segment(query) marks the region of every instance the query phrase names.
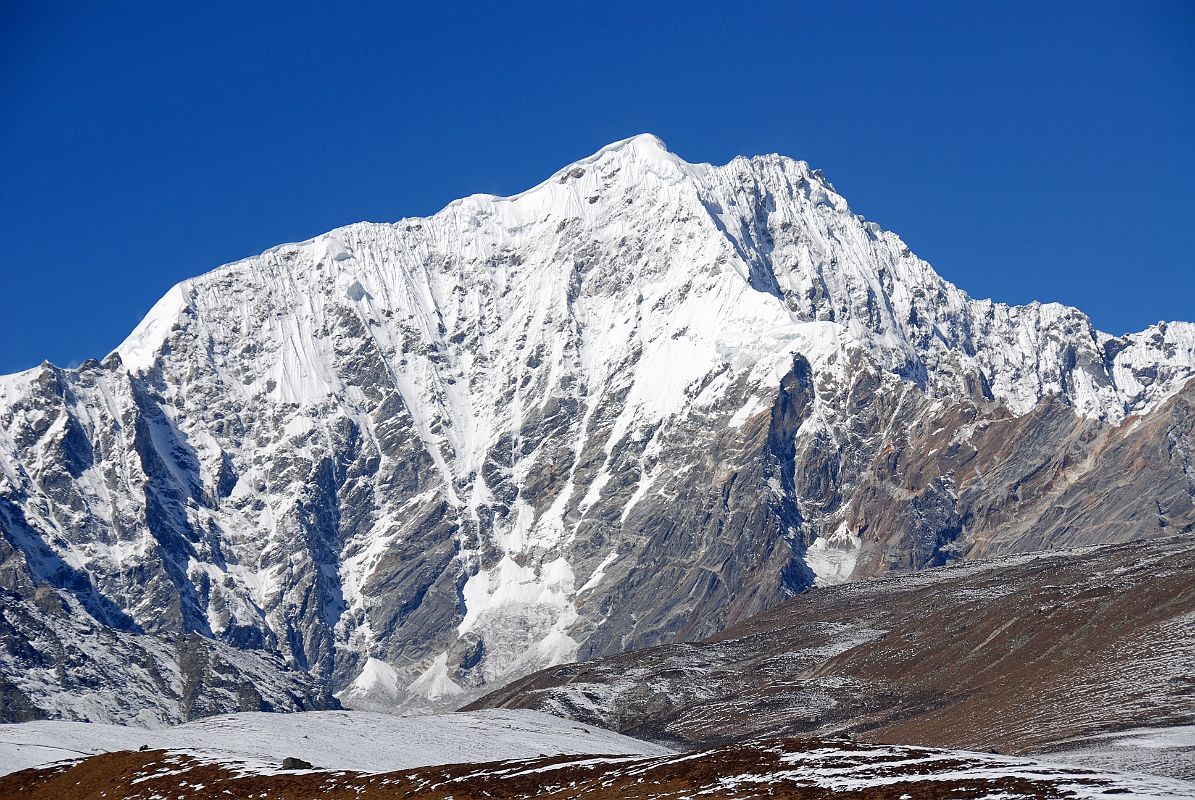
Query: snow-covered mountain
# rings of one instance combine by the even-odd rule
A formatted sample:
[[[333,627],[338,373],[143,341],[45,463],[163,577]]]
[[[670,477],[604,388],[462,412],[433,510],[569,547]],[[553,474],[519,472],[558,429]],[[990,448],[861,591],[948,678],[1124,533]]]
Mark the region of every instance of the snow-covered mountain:
[[[817,169],[781,156],[737,158],[724,166],[685,163],[649,134],[614,143],[516,197],[468,196],[429,218],[353,225],[217,269],[173,287],[115,352],[72,371],[44,365],[0,380],[0,674],[0,716],[163,722],[239,709],[329,707],[334,701],[375,711],[453,706],[513,677],[562,661],[710,634],[815,584],[999,553],[1146,537],[1195,525],[1190,379],[1195,373],[1195,325],[1170,322],[1119,339],[1097,331],[1080,311],[1054,304],[1014,307],[970,299],[910,252],[898,237],[855,215]],[[151,687],[114,696],[112,685]]]

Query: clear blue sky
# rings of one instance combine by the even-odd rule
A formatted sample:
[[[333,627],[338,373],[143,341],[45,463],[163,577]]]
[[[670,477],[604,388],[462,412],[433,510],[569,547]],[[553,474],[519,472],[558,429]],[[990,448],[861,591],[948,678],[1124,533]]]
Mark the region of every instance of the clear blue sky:
[[[783,152],[821,167],[858,212],[901,234],[912,248],[972,295],[1017,303],[1039,298],[1077,305],[1113,334],[1141,328],[1159,319],[1195,319],[1195,4],[1190,2],[796,3],[426,3],[294,5],[252,2],[58,4],[0,2],[0,372],[105,355],[173,283],[226,262],[358,220],[390,220],[433,212],[452,199],[472,192],[513,193],[610,141],[651,130],[686,160],[723,163],[737,153]]]

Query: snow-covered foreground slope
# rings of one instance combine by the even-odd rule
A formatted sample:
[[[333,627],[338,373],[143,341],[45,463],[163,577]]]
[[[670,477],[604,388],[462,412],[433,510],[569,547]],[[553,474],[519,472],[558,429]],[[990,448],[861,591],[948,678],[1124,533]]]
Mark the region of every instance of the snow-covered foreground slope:
[[[94,798],[119,797],[129,800],[211,800],[228,797],[284,798],[341,797],[362,800],[466,800],[492,798],[651,800],[706,798],[718,800],[789,797],[805,800],[913,800],[979,800],[1091,800],[1113,796],[1133,800],[1174,800],[1193,797],[1195,782],[1077,768],[1029,759],[953,750],[861,744],[843,740],[770,739],[678,754],[639,756],[580,755],[430,767],[376,774],[324,770],[278,773],[277,769],[218,762],[183,752],[116,753],[0,777],[0,793],[50,800],[64,796]]]
[[[157,724],[239,709],[352,707],[387,711],[454,707],[512,678],[554,663],[709,635],[817,584],[995,554],[1150,537],[1195,525],[1190,378],[1195,374],[1195,327],[1175,322],[1119,338],[1096,331],[1082,312],[1054,304],[1013,307],[969,298],[910,252],[898,237],[859,217],[816,169],[779,155],[736,159],[723,166],[686,163],[646,134],[613,144],[514,197],[468,196],[428,218],[353,225],[222,267],[173,287],[113,355],[70,371],[47,365],[0,381],[0,720],[48,715]],[[95,672],[86,667],[90,637],[101,630],[122,655]],[[127,697],[109,691],[128,684],[155,687]]]
[[[1052,760],[1099,769],[1168,776],[1195,781],[1195,724],[1165,727],[1142,728],[1073,739],[1061,744],[1046,756]]]
[[[0,725],[0,775],[57,761],[122,750],[159,749],[186,752],[202,759],[265,772],[276,771],[284,757],[297,757],[324,769],[377,773],[426,766],[569,754],[658,755],[670,753],[667,749],[605,730],[537,712],[506,710],[405,717],[366,712],[327,711],[296,714],[243,713],[211,717],[178,726],[149,730],[132,727],[62,721],[45,721]]]

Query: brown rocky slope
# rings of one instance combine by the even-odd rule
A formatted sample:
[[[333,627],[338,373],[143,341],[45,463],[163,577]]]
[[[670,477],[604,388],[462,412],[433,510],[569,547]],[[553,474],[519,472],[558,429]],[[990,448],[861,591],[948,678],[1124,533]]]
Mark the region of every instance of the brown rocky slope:
[[[1190,724],[1195,714],[1195,540],[1186,535],[1141,542],[1019,556],[813,590],[717,636],[698,643],[662,646],[589,662],[559,666],[525,677],[475,703],[473,707],[533,708],[608,727],[630,735],[692,747],[734,742],[756,737],[849,733],[874,741],[1021,753],[1043,751],[1066,739],[1141,726]]]

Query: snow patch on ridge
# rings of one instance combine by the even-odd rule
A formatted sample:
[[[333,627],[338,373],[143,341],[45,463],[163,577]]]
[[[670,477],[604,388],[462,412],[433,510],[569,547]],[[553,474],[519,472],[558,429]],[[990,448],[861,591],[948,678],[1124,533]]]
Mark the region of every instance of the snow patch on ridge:
[[[466,612],[457,630],[458,636],[479,632],[483,635],[488,660],[487,679],[492,681],[569,661],[574,659],[580,644],[568,634],[568,629],[579,619],[575,605],[574,576],[571,566],[563,557],[541,564],[538,570],[518,564],[509,554],[492,569],[479,571],[467,580],[462,591]]]
[[[343,690],[336,694],[337,699],[349,708],[387,710],[393,707],[400,695],[398,674],[388,663],[373,657],[368,657],[358,676]]]
[[[610,566],[618,557],[617,551],[613,551],[607,555],[594,571],[584,585],[577,590],[577,595],[596,588],[604,577],[606,568]]]
[[[187,306],[185,282],[175,285],[157,302],[123,342],[115,350],[127,370],[135,373],[149,369],[160,352],[163,344],[169,336],[179,316]]]
[[[563,611],[572,606],[568,598],[573,594],[574,577],[570,564],[562,557],[543,565],[538,573],[535,569],[520,565],[508,554],[492,570],[480,570],[467,580],[462,591],[466,612],[457,629],[462,634],[472,629],[483,615],[509,606],[526,605],[543,605]]]
[[[830,586],[847,582],[854,570],[862,543],[861,537],[851,533],[844,523],[829,537],[819,538],[809,545],[804,556],[805,563],[816,576],[815,586]]]
[[[410,684],[409,689],[413,694],[433,701],[462,694],[465,690],[449,678],[447,670],[447,652],[442,652],[435,658],[430,666],[414,681]]]

